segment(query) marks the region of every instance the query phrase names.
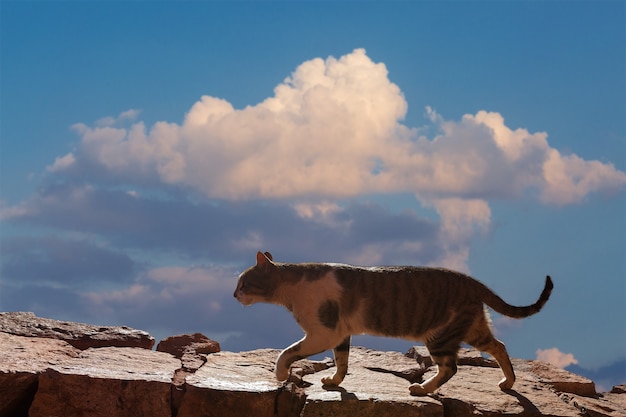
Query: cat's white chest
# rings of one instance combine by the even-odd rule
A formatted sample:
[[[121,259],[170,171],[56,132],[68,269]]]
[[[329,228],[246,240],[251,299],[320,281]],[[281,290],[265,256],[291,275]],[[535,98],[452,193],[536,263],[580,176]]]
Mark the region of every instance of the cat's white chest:
[[[335,275],[332,271],[319,278],[315,279],[308,279],[305,277],[298,282],[289,286],[289,288],[284,288],[285,293],[283,296],[286,302],[291,308],[292,313],[299,324],[305,330],[318,327],[320,323],[320,307],[330,301],[339,304],[341,299],[342,291],[342,287],[337,281]]]

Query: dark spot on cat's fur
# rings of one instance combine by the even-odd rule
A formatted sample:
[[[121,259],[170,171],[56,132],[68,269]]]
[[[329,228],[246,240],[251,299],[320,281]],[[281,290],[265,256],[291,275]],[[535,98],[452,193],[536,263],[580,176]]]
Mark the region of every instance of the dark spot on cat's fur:
[[[338,322],[339,318],[339,306],[337,302],[331,300],[327,300],[320,305],[318,312],[318,316],[321,323],[326,327],[333,329],[335,328]]]
[[[349,351],[350,347],[351,338],[352,337],[348,336],[337,346],[336,345],[335,350],[340,351]]]

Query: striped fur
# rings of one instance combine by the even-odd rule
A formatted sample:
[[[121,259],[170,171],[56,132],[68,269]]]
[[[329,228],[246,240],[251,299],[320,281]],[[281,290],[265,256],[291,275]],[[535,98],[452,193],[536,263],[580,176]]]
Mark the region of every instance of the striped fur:
[[[438,368],[435,376],[421,384],[412,384],[409,388],[412,395],[425,395],[435,390],[456,373],[457,352],[463,341],[495,357],[505,376],[499,384],[501,389],[510,389],[516,379],[504,344],[494,337],[489,326],[489,318],[484,308],[485,304],[501,314],[515,318],[522,318],[537,313],[549,298],[553,285],[549,275],[538,301],[529,306],[519,307],[509,305],[482,283],[462,273],[438,268],[408,267],[358,267],[340,264],[293,264],[274,262],[271,254],[258,252],[256,264],[240,275],[234,295],[244,306],[259,302],[279,304],[290,310],[305,333],[304,337],[284,350],[276,362],[276,378],[282,381],[288,378],[290,365],[295,361],[333,348],[337,370],[333,376],[322,380],[325,385],[339,385],[347,373],[350,338],[353,334],[369,334],[397,337],[424,342]]]

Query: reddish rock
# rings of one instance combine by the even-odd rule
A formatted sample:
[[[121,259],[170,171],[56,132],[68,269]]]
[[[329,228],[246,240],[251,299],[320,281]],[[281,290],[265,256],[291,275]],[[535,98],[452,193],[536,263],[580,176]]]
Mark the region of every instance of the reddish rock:
[[[564,393],[559,396],[563,402],[568,404],[579,411],[580,415],[598,417],[626,417],[626,395],[622,394],[619,395],[611,393],[595,397],[585,397]]]
[[[626,392],[626,385],[619,385],[612,387],[612,388],[610,392],[612,394],[625,394]]]
[[[255,351],[238,353],[228,352],[215,353],[207,357],[207,361],[193,376],[188,376],[185,384],[186,392],[176,417],[214,416],[225,417],[251,416],[260,417],[275,417],[277,400],[283,385],[276,381],[273,371],[273,362],[279,352],[271,349],[264,349]]]
[[[191,335],[186,334],[167,337],[158,343],[156,351],[166,352],[171,354],[178,358],[182,358],[183,354],[187,353],[198,354],[207,354],[220,352],[220,346],[218,342],[212,340],[200,333],[195,333]]]
[[[82,350],[92,347],[105,347],[109,346],[126,347],[138,347],[152,350],[155,340],[147,332],[130,328],[125,326],[98,326],[80,323],[68,322],[38,317],[30,312],[13,312],[11,313],[0,313],[0,332],[21,336],[47,338],[63,340],[75,347]]]
[[[50,366],[54,364],[63,362],[78,355],[81,352],[63,341],[50,339],[41,339],[16,336],[0,332],[0,416],[28,416],[28,410],[37,390],[38,375]]]
[[[468,417],[478,415],[511,416],[529,417],[534,416],[577,417],[581,414],[574,408],[560,401],[559,397],[549,384],[544,383],[535,375],[516,368],[517,379],[511,391],[501,391],[497,385],[503,375],[499,368],[464,366],[459,366],[458,373],[439,389],[434,397],[443,403],[445,410],[459,417]],[[424,378],[430,377],[434,371],[430,371]]]
[[[39,385],[29,413],[29,417],[130,417],[135,416],[172,417],[171,391],[172,387],[171,381],[175,371],[180,365],[180,361],[168,354],[139,348],[105,347],[107,348],[88,349],[80,353],[78,357],[52,365],[39,376]]]
[[[540,381],[547,384],[552,387],[555,391],[575,394],[582,396],[588,396],[592,397],[597,395],[594,382],[587,378],[577,375],[541,361],[527,361],[518,359],[514,361],[514,367],[529,371],[540,379]]]
[[[157,344],[157,351],[169,353],[181,360],[181,367],[177,369],[173,377],[172,382],[175,386],[172,394],[172,400],[174,409],[178,409],[185,395],[186,391],[185,383],[186,379],[200,368],[205,363],[207,359],[206,355],[220,351],[220,346],[218,342],[212,340],[200,333],[195,333],[191,335],[187,334],[167,337]]]
[[[458,353],[458,359],[457,361],[458,365],[464,365],[488,367],[492,367],[496,368],[499,367],[495,360],[484,356],[480,351],[473,349],[461,348]],[[425,367],[430,367],[434,365],[428,349],[424,346],[417,345],[410,348],[405,356],[414,360]]]
[[[190,345],[206,343],[205,337],[190,334],[175,352],[179,357],[146,349],[119,347],[93,348],[81,351],[64,341],[38,337],[24,337],[0,332],[0,417],[72,417],[85,416],[120,417],[146,415],[160,417],[220,416],[290,417],[347,416],[445,416],[466,417],[479,415],[500,416],[547,416],[562,417],[587,416],[626,417],[626,387],[620,386],[602,395],[596,394],[592,381],[540,362],[513,359],[517,380],[512,390],[502,392],[497,385],[502,376],[500,369],[478,352],[470,350],[460,350],[458,373],[435,393],[427,397],[410,397],[408,384],[430,377],[435,370],[424,347],[416,347],[406,356],[396,352],[383,352],[357,347],[351,347],[349,373],[340,387],[323,387],[319,379],[334,372],[332,360],[315,361],[303,360],[294,363],[289,381],[281,384],[274,379],[274,366],[279,350],[267,349],[238,353],[228,352],[205,354],[213,348]],[[5,323],[4,329],[20,329],[19,323]],[[13,317],[19,322],[24,319],[24,313]],[[60,327],[48,329],[59,333]]]
[[[374,417],[381,416],[390,417],[417,416],[444,416],[444,410],[441,402],[429,397],[413,397],[409,395],[409,384],[420,380],[425,370],[424,366],[398,352],[383,352],[353,346],[350,351],[350,358],[348,374],[340,387],[323,387],[320,381],[322,377],[330,376],[335,371],[334,367],[304,377],[306,398],[301,417],[317,417],[334,415]]]

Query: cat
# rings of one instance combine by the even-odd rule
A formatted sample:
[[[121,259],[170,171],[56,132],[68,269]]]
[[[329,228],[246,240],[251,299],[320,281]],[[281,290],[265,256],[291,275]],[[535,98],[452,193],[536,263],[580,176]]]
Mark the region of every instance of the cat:
[[[321,379],[324,386],[338,386],[347,374],[350,343],[352,334],[368,334],[397,337],[424,342],[437,368],[436,374],[421,384],[415,382],[409,386],[410,394],[420,396],[432,393],[453,376],[457,370],[457,354],[462,341],[491,355],[496,359],[504,375],[498,386],[503,390],[511,389],[516,378],[505,345],[492,334],[489,317],[483,304],[508,317],[523,318],[539,312],[548,299],[553,287],[552,279],[547,275],[544,288],[538,300],[530,306],[520,307],[509,305],[482,283],[462,273],[440,268],[420,267],[359,267],[341,264],[311,263],[294,264],[275,262],[269,252],[257,252],[256,264],[239,275],[234,297],[245,306],[260,302],[283,305],[291,312],[306,334],[302,339],[283,350],[277,360],[275,374],[279,381],[288,380],[290,364],[298,360],[333,348],[336,370],[334,375]]]

